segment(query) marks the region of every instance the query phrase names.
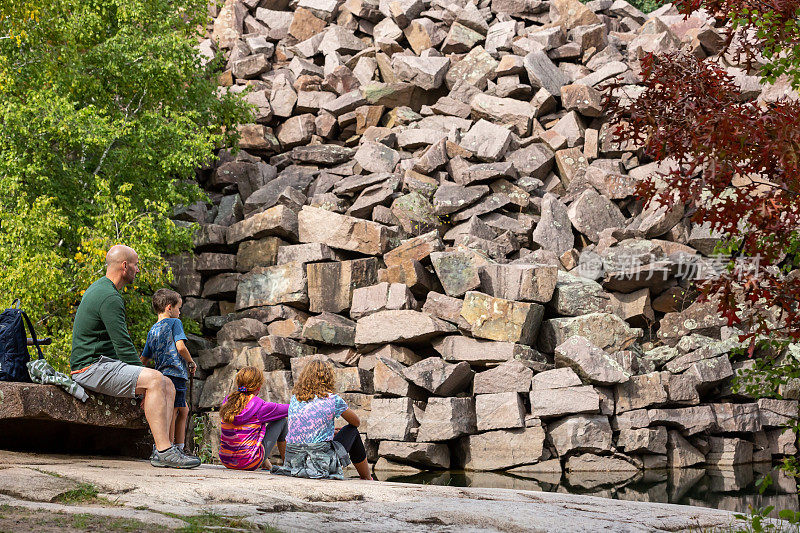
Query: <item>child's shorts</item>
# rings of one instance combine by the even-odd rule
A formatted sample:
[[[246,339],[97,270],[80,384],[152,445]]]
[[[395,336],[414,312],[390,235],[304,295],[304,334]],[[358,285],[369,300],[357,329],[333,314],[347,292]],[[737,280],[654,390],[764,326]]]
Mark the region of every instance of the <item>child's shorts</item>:
[[[173,382],[175,389],[176,393],[175,394],[174,407],[186,407],[187,405],[186,401],[187,383],[186,379],[170,376],[166,376]]]

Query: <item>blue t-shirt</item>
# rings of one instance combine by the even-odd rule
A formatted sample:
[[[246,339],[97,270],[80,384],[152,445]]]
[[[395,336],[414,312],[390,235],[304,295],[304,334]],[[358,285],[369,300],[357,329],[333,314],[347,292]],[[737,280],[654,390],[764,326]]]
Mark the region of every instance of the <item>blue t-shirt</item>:
[[[290,400],[288,412],[288,429],[286,443],[307,444],[331,441],[334,435],[334,420],[349,408],[346,403],[339,395],[332,394],[323,398],[317,397],[307,402],[300,401],[293,395]]]
[[[154,360],[156,369],[164,375],[185,379],[189,377],[187,364],[180,355],[177,350],[176,342],[180,340],[187,340],[180,320],[176,318],[166,318],[155,323],[149,331],[144,349],[142,353],[142,358]]]

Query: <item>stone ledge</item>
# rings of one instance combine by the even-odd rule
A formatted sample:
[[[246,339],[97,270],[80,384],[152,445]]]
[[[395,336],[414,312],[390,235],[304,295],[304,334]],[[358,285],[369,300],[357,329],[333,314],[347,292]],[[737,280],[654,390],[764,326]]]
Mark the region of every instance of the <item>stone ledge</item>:
[[[10,449],[67,453],[86,453],[148,457],[152,443],[146,421],[138,400],[118,398],[92,393],[86,402],[82,402],[55,385],[46,385],[27,383],[0,382],[0,449]]]
[[[0,421],[11,419],[25,419],[48,420],[115,428],[132,429],[144,429],[148,427],[138,400],[118,398],[89,392],[89,399],[84,403],[67,393],[58,386],[27,383],[0,382]]]

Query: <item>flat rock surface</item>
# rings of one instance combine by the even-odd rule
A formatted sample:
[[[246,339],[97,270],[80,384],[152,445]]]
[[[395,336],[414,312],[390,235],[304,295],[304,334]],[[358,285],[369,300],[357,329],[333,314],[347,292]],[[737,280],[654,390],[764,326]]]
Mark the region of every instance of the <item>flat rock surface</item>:
[[[625,501],[588,496],[505,489],[466,488],[384,482],[309,480],[276,476],[261,472],[243,472],[207,465],[188,471],[153,468],[145,461],[95,457],[40,455],[0,451],[0,504],[55,511],[135,518],[152,524],[155,520],[168,527],[176,527],[175,521],[162,513],[188,515],[211,511],[227,516],[237,516],[254,525],[269,525],[284,531],[359,531],[368,532],[391,531],[423,532],[612,531],[617,532],[705,530],[730,526],[734,520],[732,513],[713,509],[666,504]],[[103,496],[118,504],[113,507],[79,505],[71,506],[25,500],[23,494],[15,494],[8,488],[19,485],[27,477],[36,476],[39,483],[48,483],[36,473],[51,475],[53,488],[42,487],[42,491],[58,492],[66,480],[93,484]]]

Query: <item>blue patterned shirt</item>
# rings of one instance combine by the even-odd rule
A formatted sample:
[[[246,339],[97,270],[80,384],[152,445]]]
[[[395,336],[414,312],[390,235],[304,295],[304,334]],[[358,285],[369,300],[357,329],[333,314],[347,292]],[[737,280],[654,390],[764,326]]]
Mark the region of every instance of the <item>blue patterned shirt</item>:
[[[346,403],[339,395],[332,394],[323,398],[317,397],[310,401],[306,402],[299,401],[294,395],[291,397],[288,412],[288,430],[286,439],[287,443],[305,444],[318,443],[332,440],[334,435],[334,420],[349,408]]]
[[[176,342],[180,340],[187,340],[180,320],[176,318],[167,318],[158,321],[149,330],[145,346],[141,358],[154,360],[156,369],[164,375],[188,380],[188,366],[178,352]]]

